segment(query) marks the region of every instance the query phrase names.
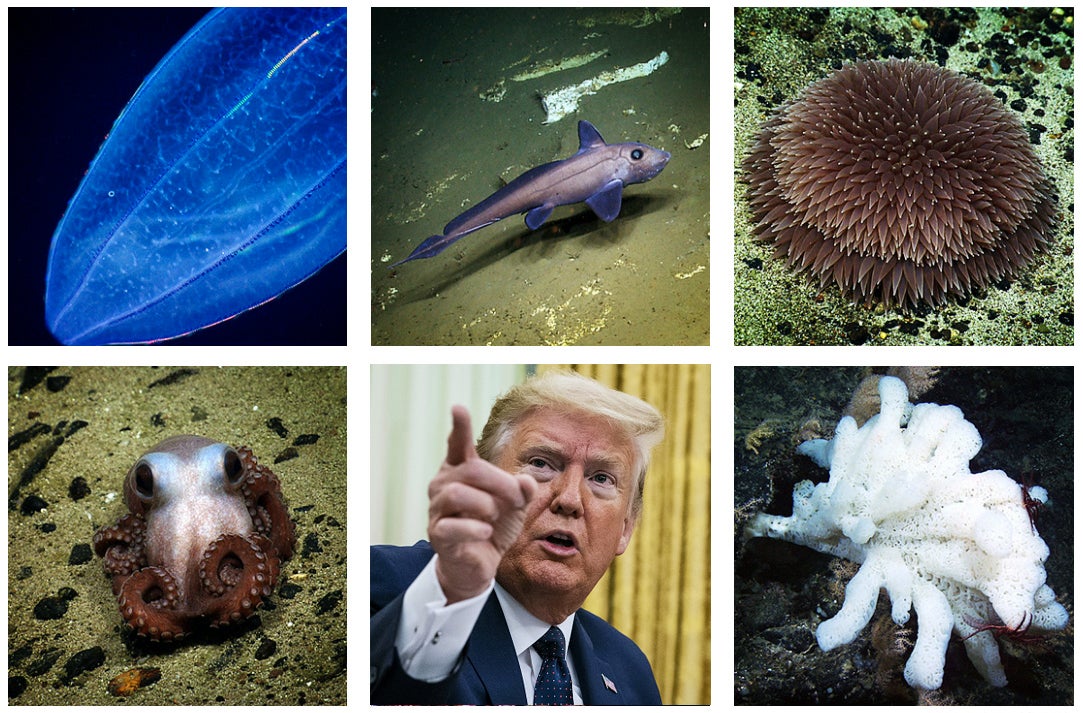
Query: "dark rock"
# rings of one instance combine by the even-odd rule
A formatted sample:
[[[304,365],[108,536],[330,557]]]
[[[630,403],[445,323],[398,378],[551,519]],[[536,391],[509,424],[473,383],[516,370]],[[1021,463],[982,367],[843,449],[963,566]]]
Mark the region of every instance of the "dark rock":
[[[70,686],[75,678],[81,673],[95,669],[103,665],[105,661],[104,651],[100,645],[77,652],[65,664],[65,672],[61,679],[62,684]]]
[[[14,676],[9,676],[9,699],[18,697],[25,691],[28,686],[28,681],[25,677],[18,675]]]
[[[33,367],[27,367],[23,372],[22,380],[18,389],[19,394],[25,393],[32,389],[43,381],[49,373],[56,369],[56,367]]]
[[[51,376],[46,379],[46,389],[51,392],[56,393],[64,390],[71,380],[71,376]]]
[[[34,423],[30,428],[17,432],[9,437],[9,452],[13,451],[37,437],[43,435],[47,434],[52,430],[49,425],[42,423]]]
[[[274,462],[276,464],[299,457],[299,453],[296,448],[290,446],[283,450],[280,454],[275,457]]]
[[[91,490],[85,478],[81,476],[76,476],[71,482],[68,489],[69,497],[73,500],[77,501],[90,494]]]
[[[46,509],[48,507],[48,503],[42,498],[36,495],[30,495],[25,499],[20,507],[20,512],[24,515],[31,515]]]
[[[78,596],[76,592],[69,587],[64,587],[59,590],[58,595],[43,598],[36,604],[33,611],[36,618],[40,620],[53,620],[61,618],[66,614],[68,607],[68,602]]]
[[[314,553],[323,552],[323,550],[319,543],[319,540],[315,533],[308,533],[304,538],[301,555],[306,557]]]
[[[281,438],[285,438],[288,436],[289,432],[282,420],[278,417],[271,417],[266,423],[268,428]]]
[[[59,648],[50,648],[42,652],[38,659],[30,663],[26,668],[26,672],[32,676],[37,677],[43,675],[49,671],[64,652]]]
[[[171,385],[178,383],[186,379],[199,373],[198,369],[184,368],[175,370],[166,376],[149,384],[147,388],[153,388]]]
[[[274,640],[264,637],[254,654],[254,657],[258,660],[264,660],[275,654],[277,650],[277,644]]]
[[[73,546],[70,553],[68,563],[70,565],[80,565],[89,562],[92,558],[92,551],[90,545],[85,543],[80,543]]]
[[[318,601],[316,607],[317,614],[321,615],[326,613],[337,607],[343,598],[343,594],[341,590],[335,590],[327,594]]]

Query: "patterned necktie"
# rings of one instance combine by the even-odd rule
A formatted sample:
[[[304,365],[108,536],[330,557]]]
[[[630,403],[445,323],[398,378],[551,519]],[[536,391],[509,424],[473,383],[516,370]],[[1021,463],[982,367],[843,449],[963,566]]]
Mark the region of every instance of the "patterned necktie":
[[[535,684],[534,705],[573,705],[571,676],[565,660],[565,642],[564,635],[558,627],[553,626],[532,646],[542,657],[542,666]]]

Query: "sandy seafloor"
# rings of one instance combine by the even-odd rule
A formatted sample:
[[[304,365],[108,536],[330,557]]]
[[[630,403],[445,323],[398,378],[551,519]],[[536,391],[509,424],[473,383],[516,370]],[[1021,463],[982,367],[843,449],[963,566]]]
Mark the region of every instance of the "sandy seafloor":
[[[737,8],[735,15],[735,119],[736,126],[735,187],[735,343],[740,345],[909,344],[971,345],[1070,345],[1074,343],[1073,268],[1074,197],[1073,110],[1074,24],[1050,8],[953,10],[898,8]],[[741,167],[761,124],[778,105],[797,96],[803,87],[848,62],[903,56],[938,63],[980,81],[1016,111],[1060,197],[1060,222],[1048,254],[1040,255],[1018,280],[1000,283],[939,308],[923,307],[910,312],[849,304],[834,285],[824,290],[803,275],[794,275],[766,244],[754,241]],[[1067,56],[1068,68],[1059,64]]]
[[[74,368],[11,368],[8,373],[9,435],[8,597],[9,613],[9,703],[14,705],[207,704],[346,704],[346,370],[341,368]],[[99,527],[115,523],[127,510],[120,491],[124,475],[139,456],[166,436],[193,433],[252,448],[257,458],[278,474],[292,519],[298,527],[295,556],[285,563],[270,603],[248,622],[230,630],[197,632],[178,645],[152,644],[122,630],[122,621],[99,558],[91,553],[91,537]],[[123,699],[106,691],[113,677],[136,668],[159,669],[161,679]],[[38,618],[47,610],[59,618]]]
[[[372,344],[622,345],[643,344],[703,345],[709,340],[709,137],[696,149],[685,148],[709,130],[709,11],[689,8],[640,27],[648,11],[577,9],[377,9],[373,10],[372,180]],[[583,204],[557,208],[549,222],[533,233],[515,215],[467,236],[438,256],[387,269],[456,216],[529,168],[574,154],[578,149],[577,120],[591,120],[607,142],[636,141],[669,151],[674,156],[659,177],[625,189],[620,217],[606,225]],[[581,82],[607,70],[644,63],[665,50],[671,58],[651,75],[608,86],[581,101],[578,112],[547,125],[538,94]],[[518,83],[510,78],[533,64],[603,50],[609,53],[585,65]],[[479,97],[503,79],[506,92],[500,102]]]
[[[842,604],[842,588],[851,575],[837,577],[833,568],[845,561],[794,544],[763,538],[743,540],[744,523],[758,510],[784,515],[792,514],[792,485],[800,480],[827,481],[828,473],[794,451],[796,434],[809,419],[818,419],[823,437],[829,437],[863,372],[860,368],[738,367],[735,373],[735,622],[735,699],[738,704],[908,704],[917,702],[918,694],[903,681],[903,668],[910,649],[895,657],[879,654],[872,632],[878,630],[889,641],[901,630],[891,620],[887,595],[882,593],[872,621],[852,643],[825,653],[815,644],[815,626],[837,613]],[[1073,613],[1074,493],[1073,460],[1073,377],[1071,367],[993,368],[943,368],[938,383],[919,401],[957,405],[982,436],[983,448],[971,462],[971,471],[1002,470],[1016,481],[1037,483],[1049,490],[1050,501],[1037,518],[1037,529],[1051,551],[1046,563],[1047,581],[1069,612]],[[1029,650],[1002,638],[1001,653],[1009,684],[1004,688],[993,688],[976,672],[956,635],[949,643],[943,688],[923,700],[928,704],[1069,705],[1074,701],[1074,613],[1067,630],[1049,638],[1044,646]],[[767,433],[757,442],[746,443],[747,435],[765,423]],[[911,641],[921,619],[912,613],[907,627]]]

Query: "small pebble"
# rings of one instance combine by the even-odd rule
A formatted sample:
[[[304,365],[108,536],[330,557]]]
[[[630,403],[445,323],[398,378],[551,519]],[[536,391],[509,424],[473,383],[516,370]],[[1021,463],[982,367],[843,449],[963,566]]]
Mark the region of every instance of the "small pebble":
[[[103,665],[105,661],[105,653],[100,645],[74,653],[65,664],[65,672],[60,680],[66,685],[71,685],[75,678],[81,673],[95,669]]]
[[[153,684],[161,679],[161,670],[157,668],[133,668],[116,676],[107,685],[108,693],[118,697],[127,697],[139,689]]]
[[[73,546],[69,555],[68,565],[77,565],[84,564],[92,560],[92,551],[90,545],[86,543],[80,543]]]
[[[62,587],[56,596],[45,597],[38,601],[33,610],[35,618],[42,620],[53,620],[61,618],[66,614],[69,602],[78,596],[74,589],[67,587]]]
[[[327,594],[318,601],[316,607],[316,611],[318,615],[324,614],[336,608],[343,599],[343,594],[341,590],[337,590]]]
[[[254,658],[258,660],[263,660],[268,658],[273,655],[277,650],[277,643],[273,640],[268,638],[264,638],[257,649],[254,654]]]

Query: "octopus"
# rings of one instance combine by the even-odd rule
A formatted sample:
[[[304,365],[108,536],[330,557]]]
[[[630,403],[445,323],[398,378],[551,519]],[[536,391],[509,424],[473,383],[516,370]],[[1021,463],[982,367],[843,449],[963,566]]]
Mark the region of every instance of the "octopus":
[[[155,641],[174,641],[185,637],[203,623],[215,628],[232,625],[253,615],[271,594],[279,575],[281,563],[293,555],[296,534],[276,474],[258,462],[248,447],[235,448],[200,436],[184,435],[168,438],[143,454],[127,473],[122,490],[129,511],[116,524],[100,528],[93,537],[94,550],[101,558],[125,623],[138,634]]]

